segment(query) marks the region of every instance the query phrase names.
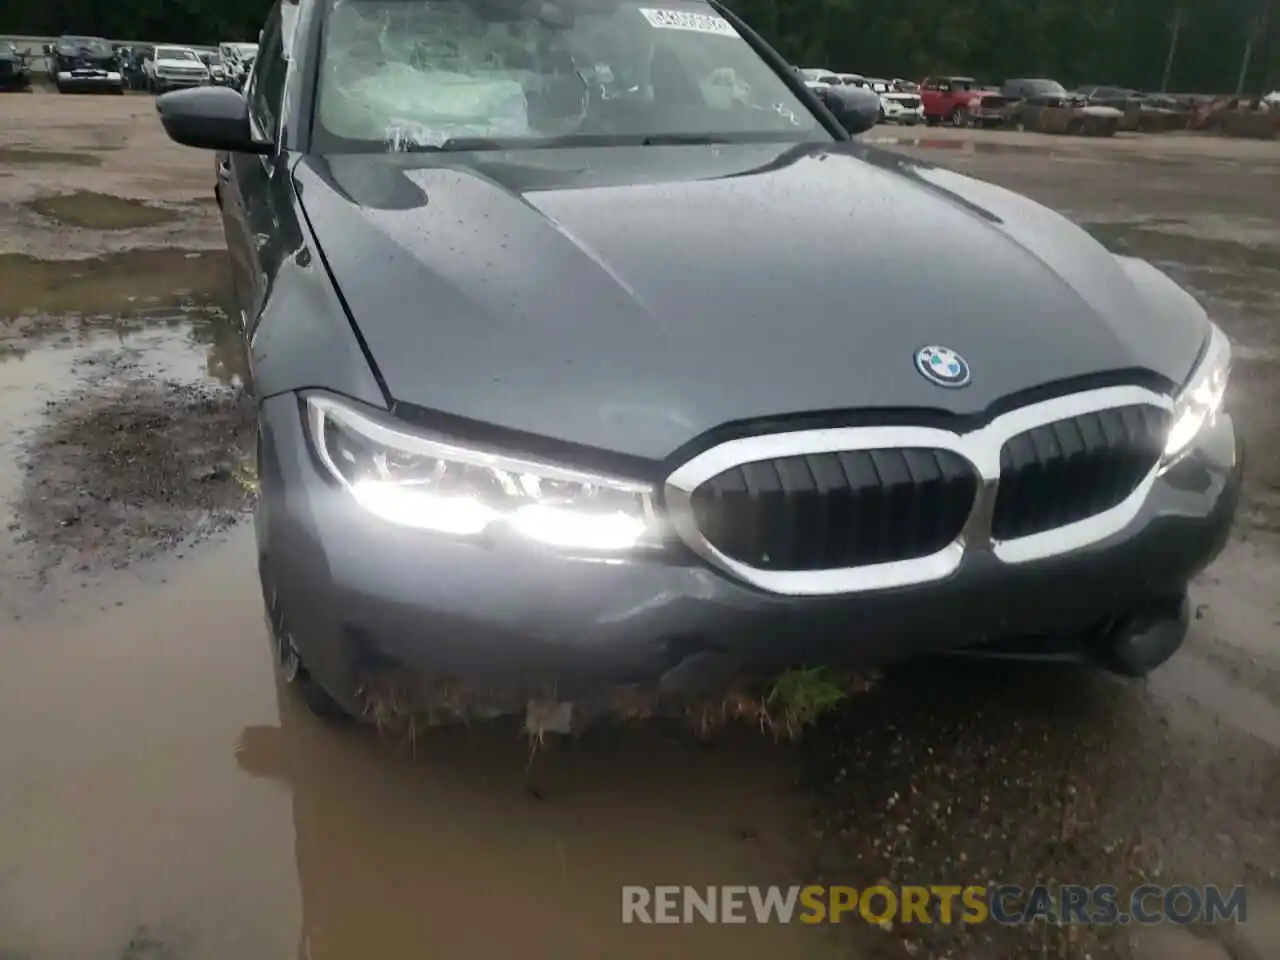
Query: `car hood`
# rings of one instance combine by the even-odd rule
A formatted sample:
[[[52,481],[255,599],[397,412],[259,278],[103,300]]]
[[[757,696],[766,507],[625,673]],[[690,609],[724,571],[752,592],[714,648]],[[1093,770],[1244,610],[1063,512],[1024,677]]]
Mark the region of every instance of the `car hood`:
[[[1084,232],[1050,210],[998,187],[854,142],[826,146],[620,147],[457,154],[311,156],[294,166],[294,182],[321,251],[392,396],[401,403],[554,439],[657,460],[706,431],[731,422],[811,412],[902,409],[977,416],[1018,393],[1096,375],[1134,376],[1172,385],[1184,380],[1204,339],[1203,312],[1154,310],[1117,259]],[[939,388],[915,371],[915,353],[931,343],[955,349],[969,361],[973,380],[963,389]]]

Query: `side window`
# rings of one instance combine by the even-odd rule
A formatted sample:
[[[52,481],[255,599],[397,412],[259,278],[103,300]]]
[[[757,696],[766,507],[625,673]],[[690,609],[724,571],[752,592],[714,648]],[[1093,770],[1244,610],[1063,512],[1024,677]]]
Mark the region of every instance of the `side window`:
[[[278,133],[287,63],[283,54],[278,7],[272,11],[261,35],[259,50],[246,91],[251,118],[259,134],[275,142]]]

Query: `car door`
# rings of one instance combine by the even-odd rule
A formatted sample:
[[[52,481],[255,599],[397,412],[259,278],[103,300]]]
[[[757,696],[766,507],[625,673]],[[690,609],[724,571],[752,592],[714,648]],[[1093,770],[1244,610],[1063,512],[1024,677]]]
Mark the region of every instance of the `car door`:
[[[251,335],[266,298],[269,282],[279,258],[279,245],[273,188],[281,177],[288,176],[283,159],[275,155],[223,154],[218,157],[218,180],[239,322],[246,335]],[[284,55],[278,5],[272,12],[263,33],[261,50],[245,88],[253,137],[278,145],[287,61]]]

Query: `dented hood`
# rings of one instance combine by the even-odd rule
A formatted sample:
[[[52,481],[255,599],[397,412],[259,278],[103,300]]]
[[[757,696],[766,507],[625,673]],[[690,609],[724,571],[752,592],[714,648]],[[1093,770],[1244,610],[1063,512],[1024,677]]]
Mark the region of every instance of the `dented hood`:
[[[1204,317],[1194,309],[1156,310],[1120,263],[1090,236],[1051,211],[997,187],[855,143],[820,148],[755,145],[713,147],[612,147],[477,153],[311,157],[294,168],[300,199],[327,262],[392,396],[400,402],[552,438],[658,460],[713,427],[735,421],[805,412],[907,408],[975,415],[1018,392],[1100,374],[1133,373],[1173,384],[1185,377],[1204,338]],[[969,360],[973,381],[962,389],[941,389],[915,371],[915,352],[929,343],[951,347]]]

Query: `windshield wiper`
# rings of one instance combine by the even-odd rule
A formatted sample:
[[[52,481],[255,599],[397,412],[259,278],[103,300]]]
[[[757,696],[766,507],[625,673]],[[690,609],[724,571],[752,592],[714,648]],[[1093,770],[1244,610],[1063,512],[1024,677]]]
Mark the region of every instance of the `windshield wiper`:
[[[467,138],[450,138],[440,143],[429,143],[407,140],[400,141],[391,152],[419,153],[424,152],[460,152],[484,150],[501,150],[510,149],[511,145],[494,139],[465,137]]]
[[[733,142],[729,138],[698,134],[662,134],[645,137],[641,142],[642,145],[703,145],[726,144]]]

